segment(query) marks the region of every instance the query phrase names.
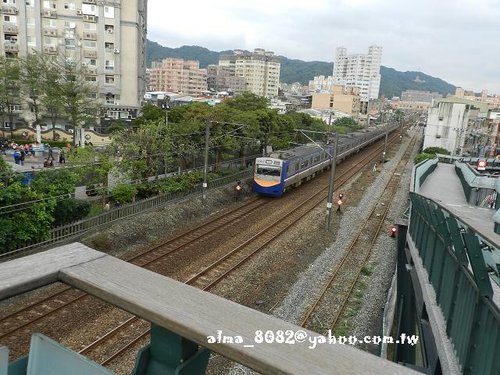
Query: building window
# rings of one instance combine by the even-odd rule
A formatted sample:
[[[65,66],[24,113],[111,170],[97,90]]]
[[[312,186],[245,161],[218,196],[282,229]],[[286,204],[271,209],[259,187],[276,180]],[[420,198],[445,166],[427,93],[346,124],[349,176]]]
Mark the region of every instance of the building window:
[[[85,58],[83,61],[84,65],[91,66],[96,66],[97,64],[97,60],[95,59]]]
[[[84,47],[89,48],[96,48],[97,44],[97,42],[96,41],[84,40],[83,43]]]
[[[84,23],[83,26],[85,30],[91,30],[95,31],[97,28],[97,24],[95,23]]]
[[[27,45],[30,47],[36,47],[36,38],[33,36],[27,36]]]
[[[65,3],[64,5],[64,9],[71,10],[75,10],[76,8],[75,3]]]
[[[97,81],[97,77],[95,76],[86,76],[85,79],[87,82],[95,82]]]
[[[109,18],[114,18],[114,7],[104,6],[104,17]]]
[[[114,26],[112,25],[105,25],[105,32],[109,34],[115,33],[114,32]]]
[[[114,61],[112,60],[106,60],[105,63],[105,69],[108,70],[113,70],[114,68]]]
[[[65,47],[68,48],[75,48],[76,44],[75,40],[73,39],[65,39]]]
[[[105,78],[105,83],[108,84],[114,84],[114,76],[112,75],[106,75]]]

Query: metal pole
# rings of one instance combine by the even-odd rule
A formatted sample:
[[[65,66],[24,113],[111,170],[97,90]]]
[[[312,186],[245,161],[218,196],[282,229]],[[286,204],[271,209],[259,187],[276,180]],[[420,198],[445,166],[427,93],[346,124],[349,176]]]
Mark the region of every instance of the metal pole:
[[[382,163],[383,164],[385,163],[385,159],[387,143],[388,133],[388,129],[386,125],[385,129],[386,127],[385,136],[384,147]]]
[[[207,181],[208,163],[208,156],[209,136],[209,123],[207,120],[206,124],[205,141],[205,145],[204,166],[203,187],[203,195],[202,193],[203,200],[206,200]]]
[[[165,151],[164,158],[164,168],[165,178],[167,178],[168,171],[167,164],[167,154]],[[166,114],[165,121],[167,136],[169,136],[168,123],[168,108],[169,107],[165,108]]]
[[[331,227],[332,205],[333,199],[334,182],[336,165],[336,160],[338,144],[338,134],[336,131],[334,134],[335,138],[333,154],[332,159],[331,172],[329,186],[328,190],[327,205],[328,218],[327,227],[329,230]]]

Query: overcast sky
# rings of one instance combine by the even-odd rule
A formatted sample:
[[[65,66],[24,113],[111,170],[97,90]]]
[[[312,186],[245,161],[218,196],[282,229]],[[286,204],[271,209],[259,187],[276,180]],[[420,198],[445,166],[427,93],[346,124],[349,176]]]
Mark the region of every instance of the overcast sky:
[[[402,71],[420,71],[458,86],[478,92],[484,88],[491,94],[500,94],[500,0],[246,0],[182,0],[178,1],[158,0],[148,0],[148,39],[167,47],[175,48],[184,45],[198,45],[214,51],[263,48],[289,58],[310,61],[334,61],[335,47],[346,46],[348,54],[367,53],[369,45],[383,46],[382,65]]]

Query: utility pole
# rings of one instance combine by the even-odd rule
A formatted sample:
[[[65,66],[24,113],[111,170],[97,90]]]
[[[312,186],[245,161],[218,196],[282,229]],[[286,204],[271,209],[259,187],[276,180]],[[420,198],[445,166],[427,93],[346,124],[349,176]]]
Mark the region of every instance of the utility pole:
[[[209,127],[210,124],[208,120],[206,123],[205,140],[205,144],[204,165],[203,186],[203,193],[202,195],[204,202],[206,199],[207,181],[208,163],[209,139],[210,132]]]
[[[386,163],[385,162],[386,150],[387,145],[388,133],[388,127],[386,124],[385,128],[385,132],[384,149],[383,153],[382,164]]]
[[[328,215],[327,228],[330,229],[331,227],[332,205],[333,199],[334,182],[336,166],[336,160],[338,144],[338,134],[336,131],[334,134],[335,139],[332,160],[330,180],[329,184],[327,200],[327,209]]]

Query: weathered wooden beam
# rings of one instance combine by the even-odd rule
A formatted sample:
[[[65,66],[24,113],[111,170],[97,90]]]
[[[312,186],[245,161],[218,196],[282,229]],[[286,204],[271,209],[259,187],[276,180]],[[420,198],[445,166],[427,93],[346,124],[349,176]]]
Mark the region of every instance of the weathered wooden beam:
[[[106,256],[106,254],[99,252],[79,243],[73,243],[40,253],[1,263],[0,264],[0,300],[35,289],[42,286],[58,281],[58,274],[60,269],[68,267],[93,260],[100,257]]]

